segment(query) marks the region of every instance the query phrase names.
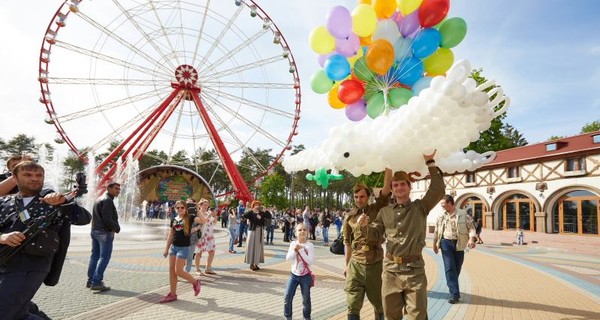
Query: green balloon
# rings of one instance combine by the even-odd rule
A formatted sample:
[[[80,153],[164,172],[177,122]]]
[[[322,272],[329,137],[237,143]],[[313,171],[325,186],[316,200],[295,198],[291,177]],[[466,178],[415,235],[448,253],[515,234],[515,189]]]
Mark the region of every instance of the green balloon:
[[[364,56],[360,58],[355,62],[353,70],[355,75],[360,79],[364,81],[368,81],[373,79],[375,75],[369,68],[367,65],[365,56]]]
[[[316,71],[311,77],[311,88],[315,93],[322,94],[328,93],[334,85],[334,81],[330,79],[329,79],[324,70],[320,70]]]
[[[396,109],[407,103],[408,101],[413,95],[412,91],[409,90],[405,88],[392,88],[388,93],[388,100],[391,107],[391,108]]]
[[[467,30],[467,24],[462,18],[458,17],[454,17],[449,19],[448,19],[441,25],[439,30],[442,37],[440,47],[445,48],[452,48],[459,44],[464,38],[466,34]]]
[[[385,109],[385,105],[384,96],[383,92],[380,91],[376,93],[367,101],[367,114],[373,119],[382,114]]]

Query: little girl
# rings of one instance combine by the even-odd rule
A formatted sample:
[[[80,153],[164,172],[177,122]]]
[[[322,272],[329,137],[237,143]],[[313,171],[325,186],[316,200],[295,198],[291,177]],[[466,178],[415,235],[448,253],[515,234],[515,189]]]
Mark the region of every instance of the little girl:
[[[303,302],[303,319],[310,319],[311,315],[311,304],[310,289],[312,280],[310,266],[314,259],[314,248],[313,244],[307,241],[307,228],[304,223],[296,224],[295,231],[296,240],[292,241],[285,259],[292,262],[291,273],[285,290],[284,307],[284,315],[286,319],[292,319],[292,302],[298,285],[300,285]],[[306,268],[305,261],[309,268]]]

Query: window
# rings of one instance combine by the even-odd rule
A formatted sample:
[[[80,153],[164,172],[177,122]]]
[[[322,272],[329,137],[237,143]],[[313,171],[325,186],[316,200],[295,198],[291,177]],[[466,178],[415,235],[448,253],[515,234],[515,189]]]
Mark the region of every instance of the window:
[[[556,151],[557,149],[557,145],[556,143],[552,143],[550,144],[546,144],[546,151]]]
[[[600,143],[600,134],[598,134],[593,136],[592,135],[593,143],[596,144]]]
[[[519,178],[520,176],[520,168],[518,167],[509,167],[507,171],[507,177],[510,178]]]
[[[476,182],[475,179],[475,174],[471,172],[467,172],[465,178],[466,176],[466,183],[473,184]]]
[[[584,170],[584,158],[571,158],[566,160],[566,166],[565,171],[579,171]]]

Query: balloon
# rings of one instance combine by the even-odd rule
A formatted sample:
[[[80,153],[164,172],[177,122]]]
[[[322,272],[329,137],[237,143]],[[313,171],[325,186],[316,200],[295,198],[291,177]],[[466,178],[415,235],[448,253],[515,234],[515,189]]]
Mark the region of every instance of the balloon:
[[[363,50],[361,49],[359,49],[355,55],[347,58],[349,63],[350,63],[351,68],[354,68],[354,66],[357,60],[362,57],[364,56]]]
[[[360,46],[360,42],[359,38],[355,34],[351,34],[345,39],[335,39],[336,47],[336,52],[346,57],[354,56],[357,52]]]
[[[335,82],[328,78],[324,70],[317,70],[311,77],[311,88],[315,93],[322,94],[329,92],[332,87],[333,87],[334,83]]]
[[[338,39],[344,39],[348,37],[352,32],[352,18],[350,13],[346,7],[342,6],[336,6],[331,8],[327,16],[327,29],[332,36]]]
[[[338,83],[333,86],[333,88],[329,91],[328,96],[328,102],[331,107],[335,109],[341,109],[345,107],[347,105],[340,101],[338,97],[339,83]]]
[[[394,62],[394,47],[386,40],[380,39],[374,41],[369,47],[366,57],[367,66],[373,71],[378,74],[383,75],[388,71]]]
[[[421,4],[423,0],[397,0],[397,5],[398,9],[403,15],[407,15],[415,11]]]
[[[375,75],[369,68],[366,61],[366,57],[363,56],[356,61],[353,69],[354,73],[360,80],[367,81],[372,79],[376,76]]]
[[[405,105],[412,96],[413,94],[411,91],[405,88],[393,88],[389,90],[388,95],[388,99],[389,103],[392,108],[398,108],[403,105]]]
[[[422,29],[415,38],[412,44],[412,52],[415,57],[422,59],[429,56],[437,50],[441,42],[441,36],[439,31],[433,28]]]
[[[452,48],[459,44],[464,38],[466,34],[467,30],[467,26],[465,21],[461,18],[457,17],[453,17],[445,21],[441,24],[439,29],[442,39],[440,46],[443,48]]]
[[[398,26],[395,21],[390,19],[382,20],[377,22],[376,28],[371,36],[373,40],[384,39],[393,44],[394,44],[400,35]]]
[[[346,104],[351,104],[361,99],[363,95],[365,90],[363,85],[360,81],[352,79],[348,79],[341,82],[339,86],[338,92],[338,96],[339,100]]]
[[[424,60],[423,61],[425,70],[428,74],[433,75],[440,75],[445,73],[452,65],[454,61],[454,56],[453,52],[449,49],[445,48],[439,48],[436,52]]]
[[[384,96],[383,92],[378,92],[370,98],[367,103],[367,113],[373,120],[377,117],[382,114],[385,109],[385,103]]]
[[[354,121],[359,121],[363,119],[364,119],[367,114],[366,105],[364,100],[360,98],[360,100],[352,104],[346,106],[345,111],[346,116],[349,120]]]
[[[431,77],[426,76],[419,79],[413,84],[411,88],[414,94],[415,95],[419,95],[420,92],[425,89],[429,87],[432,79],[432,77]]]
[[[377,17],[382,19],[386,19],[391,17],[395,12],[396,6],[395,0],[372,0],[371,6],[372,5]]]
[[[317,59],[318,64],[323,68],[326,61],[330,56],[334,54],[334,52],[330,52],[330,53],[319,55],[319,57]]]
[[[419,29],[419,20],[418,11],[416,11],[404,17],[403,17],[399,23],[399,26],[401,34],[406,37],[407,36],[414,33],[415,32]]]
[[[360,4],[354,8],[352,12],[352,31],[357,35],[363,37],[370,35],[375,29],[377,20],[376,13],[370,5]]]
[[[395,62],[400,63],[403,59],[412,57],[412,52],[411,48],[412,42],[410,39],[406,39],[406,38],[402,37],[398,38],[394,45],[395,58]]]
[[[424,0],[420,7],[418,16],[420,25],[425,28],[432,27],[442,21],[446,16],[449,10],[449,0]]]
[[[325,63],[324,69],[328,77],[332,80],[336,81],[344,79],[350,74],[350,66],[347,60],[344,56],[337,54],[333,54],[335,55],[330,56]]]
[[[327,30],[323,25],[312,30],[309,37],[309,41],[311,49],[317,53],[321,54],[325,54],[331,52],[335,47],[335,39]]]
[[[362,46],[367,46],[371,44],[372,42],[371,35],[364,37],[359,37],[361,47]]]
[[[415,57],[411,57],[403,60],[397,68],[398,69],[396,73],[398,78],[398,81],[403,84],[411,86],[419,79],[423,76],[424,70],[423,64],[421,60]]]

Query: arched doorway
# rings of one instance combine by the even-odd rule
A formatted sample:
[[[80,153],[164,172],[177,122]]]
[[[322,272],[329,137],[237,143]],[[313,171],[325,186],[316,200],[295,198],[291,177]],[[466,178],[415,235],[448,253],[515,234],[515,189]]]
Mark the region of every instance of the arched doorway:
[[[483,200],[476,196],[472,196],[460,201],[458,207],[465,210],[473,217],[474,221],[478,221],[478,219],[481,219],[483,229],[487,227],[486,226],[484,215],[484,212],[488,212],[487,203]]]
[[[559,198],[553,209],[553,231],[563,234],[599,235],[600,213],[600,197],[592,192],[585,190],[576,190],[567,193]]]
[[[524,230],[535,231],[535,204],[529,197],[523,194],[517,193],[506,198],[502,203],[502,214],[500,217],[499,225],[504,230],[517,229],[521,228]]]

